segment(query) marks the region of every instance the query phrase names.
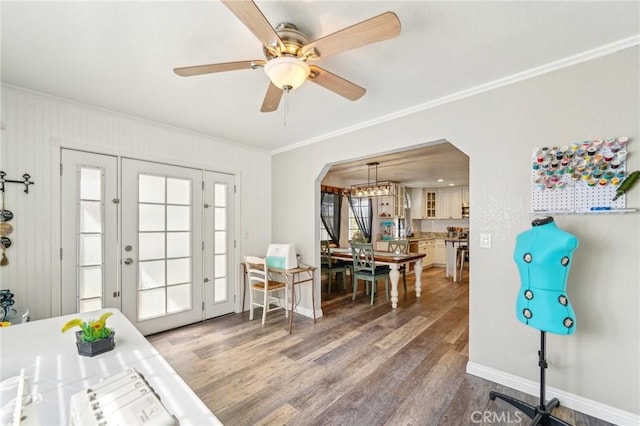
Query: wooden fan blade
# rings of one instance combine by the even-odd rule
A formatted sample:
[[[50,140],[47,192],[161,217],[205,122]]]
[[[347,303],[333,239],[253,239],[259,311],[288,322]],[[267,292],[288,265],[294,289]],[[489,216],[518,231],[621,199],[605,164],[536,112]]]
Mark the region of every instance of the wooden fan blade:
[[[277,110],[278,106],[283,94],[283,90],[279,88],[270,82],[269,86],[260,111],[263,112],[272,112]]]
[[[206,74],[245,69],[251,69],[255,67],[264,65],[267,62],[263,60],[256,60],[254,61],[244,61],[224,63],[212,64],[175,68],[174,71],[177,75],[185,77]]]
[[[392,12],[387,12],[346,28],[312,42],[303,47],[302,52],[303,57],[307,53],[311,53],[314,48],[316,57],[324,57],[345,51],[357,48],[373,43],[389,39],[398,36],[401,30],[401,25],[397,16]],[[312,53],[309,58],[315,59]]]
[[[284,50],[283,43],[274,29],[254,2],[250,0],[222,0],[222,2],[266,47],[273,47],[278,46]]]
[[[311,73],[307,79],[350,100],[354,101],[362,97],[366,93],[366,89],[359,86],[332,73],[314,65],[310,65]]]

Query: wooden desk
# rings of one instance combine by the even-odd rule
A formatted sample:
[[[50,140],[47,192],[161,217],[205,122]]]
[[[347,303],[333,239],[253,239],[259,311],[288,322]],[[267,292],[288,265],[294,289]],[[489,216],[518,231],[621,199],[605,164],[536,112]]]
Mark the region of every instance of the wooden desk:
[[[314,272],[316,267],[306,265],[302,265],[297,268],[284,269],[268,267],[268,272],[273,272],[282,275],[286,284],[290,288],[291,302],[291,307],[289,317],[289,334],[293,333],[292,332],[293,316],[295,299],[295,286],[301,284],[308,282],[311,282],[312,304],[314,325],[316,321],[315,308],[315,299]]]
[[[103,310],[46,319],[0,328],[0,381],[18,375],[23,367],[32,393],[41,396],[36,404],[39,417],[43,424],[69,424],[71,396],[97,383],[102,379],[118,373],[128,368],[134,368],[143,375],[151,387],[157,392],[166,408],[177,417],[181,425],[222,425],[219,421],[159,353],[120,311],[113,309]],[[116,345],[114,349],[94,357],[84,357],[77,354],[74,329],[61,334],[61,328],[69,319],[78,318],[85,320],[99,318],[106,310],[113,313],[106,324],[115,330]],[[0,398],[0,407],[7,403]]]
[[[399,268],[402,264],[406,265],[414,261],[415,285],[416,297],[421,297],[421,284],[422,260],[426,255],[422,253],[417,253],[397,254],[388,252],[374,251],[374,260],[376,264],[386,265],[390,266],[391,292],[392,309],[397,309],[398,296]],[[353,257],[351,249],[339,248],[331,249],[332,258],[353,261]]]

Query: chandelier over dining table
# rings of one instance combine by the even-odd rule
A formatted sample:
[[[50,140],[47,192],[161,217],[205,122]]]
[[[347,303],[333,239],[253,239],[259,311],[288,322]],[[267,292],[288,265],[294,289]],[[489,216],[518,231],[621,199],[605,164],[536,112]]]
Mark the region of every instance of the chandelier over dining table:
[[[352,197],[362,198],[365,197],[371,197],[395,195],[393,182],[389,181],[378,181],[378,168],[379,162],[371,162],[367,163],[368,169],[368,176],[367,183],[357,184],[351,186],[350,193]],[[371,171],[372,167],[375,167],[375,179],[373,183],[371,180]]]

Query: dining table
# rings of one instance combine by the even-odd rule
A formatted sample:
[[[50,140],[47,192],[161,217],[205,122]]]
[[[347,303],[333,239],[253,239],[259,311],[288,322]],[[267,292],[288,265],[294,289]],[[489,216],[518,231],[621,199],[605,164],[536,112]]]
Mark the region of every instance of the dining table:
[[[382,251],[374,251],[374,260],[377,265],[386,265],[390,267],[391,297],[392,308],[396,310],[398,299],[398,285],[400,276],[399,269],[401,265],[408,265],[414,262],[415,286],[416,297],[420,298],[421,292],[422,259],[426,256],[424,253],[408,253],[404,254]],[[333,259],[353,261],[353,255],[350,248],[331,248],[331,255]]]

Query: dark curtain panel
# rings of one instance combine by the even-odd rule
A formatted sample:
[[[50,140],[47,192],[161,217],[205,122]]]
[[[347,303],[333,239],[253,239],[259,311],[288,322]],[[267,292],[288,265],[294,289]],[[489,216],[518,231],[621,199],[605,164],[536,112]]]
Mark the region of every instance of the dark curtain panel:
[[[341,214],[342,195],[326,192],[321,192],[321,219],[325,228],[334,244],[339,245]]]
[[[364,235],[368,242],[371,242],[372,214],[372,204],[370,198],[359,198],[353,197],[349,194],[347,195],[349,204],[352,210],[359,229]]]

